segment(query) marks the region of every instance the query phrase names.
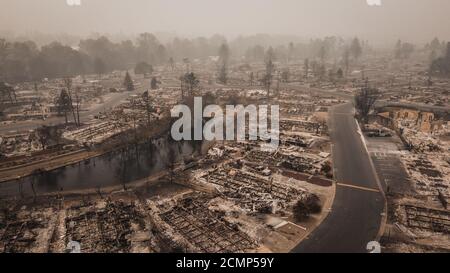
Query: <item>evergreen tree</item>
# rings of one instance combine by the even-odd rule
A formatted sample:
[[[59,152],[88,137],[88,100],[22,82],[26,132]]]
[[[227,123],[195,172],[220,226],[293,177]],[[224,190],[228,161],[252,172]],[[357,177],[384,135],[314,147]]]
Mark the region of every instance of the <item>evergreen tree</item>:
[[[228,77],[227,68],[226,64],[222,64],[222,65],[219,70],[219,74],[218,79],[219,82],[226,85],[228,80]]]
[[[350,51],[355,60],[358,60],[362,54],[362,47],[358,38],[355,38],[352,42],[352,43],[350,47]]]
[[[123,84],[127,91],[133,91],[135,90],[133,82],[130,75],[127,71],[125,77],[124,82]]]

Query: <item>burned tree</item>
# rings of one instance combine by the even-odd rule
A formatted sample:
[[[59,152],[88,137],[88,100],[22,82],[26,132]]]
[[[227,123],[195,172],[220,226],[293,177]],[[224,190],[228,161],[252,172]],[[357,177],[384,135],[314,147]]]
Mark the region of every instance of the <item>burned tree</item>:
[[[347,47],[344,51],[342,59],[343,59],[343,64],[345,68],[345,76],[347,76],[349,72],[350,66],[350,49],[348,48]]]
[[[272,47],[271,47],[267,50],[266,55],[265,61],[266,67],[266,71],[264,76],[262,80],[263,86],[266,88],[267,92],[267,98],[271,97],[270,96],[270,90],[272,82],[274,69],[275,67],[273,63],[274,57],[274,52]]]
[[[77,87],[75,90],[74,99],[75,97],[75,104],[76,118],[76,122],[79,127],[81,125],[80,116],[81,99],[80,97],[81,87]]]
[[[50,144],[54,143],[59,144],[61,137],[62,134],[60,130],[55,126],[47,126],[45,125],[36,129],[36,134],[37,138],[41,145],[43,150],[45,150],[49,145]]]
[[[36,130],[37,137],[41,145],[43,150],[45,150],[50,140],[50,127],[44,125]]]
[[[72,107],[71,100],[68,93],[66,89],[62,89],[60,94],[57,98],[55,104],[57,108],[57,111],[59,115],[64,115],[66,126],[68,123],[68,113],[71,111]]]
[[[253,86],[254,80],[254,73],[252,72],[250,72],[249,78],[250,82],[250,86]]]
[[[158,89],[159,88],[159,84],[161,84],[161,80],[160,82],[156,77],[152,77],[151,84],[151,89],[154,90]]]
[[[309,219],[310,215],[313,214],[317,214],[321,212],[322,211],[322,207],[320,203],[320,199],[317,195],[311,194],[300,200],[296,202],[293,208],[293,215],[296,221],[301,222],[306,220]]]
[[[343,68],[339,68],[336,73],[336,75],[338,79],[342,79],[344,77],[344,73],[342,69]]]
[[[168,61],[168,63],[172,71],[174,71],[175,67],[175,62],[173,58],[174,57],[170,57]]]
[[[225,43],[223,43],[220,48],[219,51],[219,66],[218,79],[219,83],[225,84],[226,86],[228,79],[228,66],[230,54],[229,46]]]
[[[169,179],[170,183],[173,183],[176,172],[175,173],[176,163],[177,159],[176,154],[174,150],[173,145],[169,145],[168,150],[167,159],[167,163]],[[171,139],[168,141],[173,143]]]
[[[62,81],[64,81],[64,84],[66,87],[67,92],[69,101],[70,101],[69,106],[70,106],[70,110],[72,113],[74,121],[77,126],[79,126],[79,122],[77,121],[77,117],[75,111],[75,109],[73,105],[73,98],[71,90],[72,90],[72,84],[73,82],[71,78],[66,78]]]
[[[147,124],[150,125],[151,120],[151,116],[152,108],[150,102],[149,92],[147,89],[147,91],[143,93],[143,99],[145,103],[147,118]]]
[[[8,102],[13,103],[17,101],[15,92],[14,88],[7,84],[3,82],[0,82],[0,96],[1,102],[10,101]]]
[[[328,49],[325,44],[321,46],[318,52],[318,56],[321,62],[321,64],[324,64],[328,55]]]
[[[281,78],[283,82],[287,83],[289,81],[290,75],[290,71],[288,67],[287,69],[283,70],[281,74]]]
[[[185,75],[181,77],[181,85],[182,97],[190,97],[194,95],[194,91],[200,86],[200,82],[197,78],[195,74],[192,72],[188,73],[185,74]]]
[[[315,76],[319,78],[320,82],[321,81],[325,78],[326,74],[326,69],[324,65],[322,64],[320,65],[318,65],[316,71]]]
[[[288,50],[287,63],[290,63],[294,58],[295,51],[295,47],[293,42],[290,42],[288,46]]]
[[[228,81],[228,75],[227,66],[224,64],[222,64],[219,69],[218,82],[222,84],[226,85]]]
[[[187,58],[183,58],[183,62],[186,66],[186,73],[190,73],[190,59],[186,57]]]
[[[306,78],[308,78],[309,70],[309,59],[305,59],[304,64],[305,75],[303,76]]]
[[[378,99],[380,94],[378,89],[376,88],[370,87],[366,82],[366,84],[359,92],[355,97],[355,106],[358,114],[363,123],[366,124],[368,123],[368,117],[371,110],[372,110],[375,103]]]

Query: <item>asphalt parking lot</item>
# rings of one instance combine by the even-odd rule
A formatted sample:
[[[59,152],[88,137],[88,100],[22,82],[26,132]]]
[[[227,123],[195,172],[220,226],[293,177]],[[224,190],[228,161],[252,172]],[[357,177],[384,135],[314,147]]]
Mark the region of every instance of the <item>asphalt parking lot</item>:
[[[366,137],[367,146],[381,183],[386,193],[400,193],[405,194],[413,191],[408,175],[400,158],[400,154],[402,153],[402,143],[398,138],[394,137],[376,138]]]

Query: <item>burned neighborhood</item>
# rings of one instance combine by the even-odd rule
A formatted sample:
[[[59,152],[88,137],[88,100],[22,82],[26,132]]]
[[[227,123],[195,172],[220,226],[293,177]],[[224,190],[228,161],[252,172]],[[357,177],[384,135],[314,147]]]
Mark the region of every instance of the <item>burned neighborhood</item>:
[[[93,13],[109,13],[96,3],[85,1],[70,5],[62,1],[44,0],[42,5],[53,6],[60,14],[44,11],[52,18],[88,19],[75,26],[52,26],[26,11],[14,21],[0,20],[0,253],[65,253],[74,251],[74,245],[83,253],[272,253],[369,252],[372,242],[388,253],[449,253],[450,248],[450,37],[448,17],[436,15],[435,24],[415,18],[416,33],[406,33],[405,24],[391,18],[382,25],[390,29],[383,38],[373,32],[376,28],[369,21],[384,9],[402,11],[398,4],[367,5],[366,1],[350,0],[366,19],[350,19],[340,7],[323,15],[312,1],[287,1],[289,6],[308,9],[314,12],[287,29],[283,15],[296,18],[281,2],[275,19],[270,19],[266,31],[255,26],[263,19],[251,15],[253,0],[241,5],[244,15],[224,17],[203,0],[179,8],[196,10],[191,15],[169,14],[167,3],[156,1],[129,3],[131,15],[144,18],[146,8],[157,18],[171,18],[171,23],[133,20],[114,11],[102,20],[90,17]],[[242,33],[231,32],[225,22],[206,22],[215,13],[218,20],[241,21]],[[19,1],[0,0],[0,6],[18,13],[23,12]],[[127,1],[114,1],[111,10],[123,10]],[[345,30],[328,22],[332,18],[349,27]],[[431,0],[429,10],[441,9],[435,0]],[[327,31],[322,31],[317,17],[326,22]],[[262,3],[264,14],[271,14],[267,5]],[[443,28],[429,29],[438,24],[447,25]],[[421,8],[410,6],[417,14]],[[351,26],[360,20],[361,27]]]

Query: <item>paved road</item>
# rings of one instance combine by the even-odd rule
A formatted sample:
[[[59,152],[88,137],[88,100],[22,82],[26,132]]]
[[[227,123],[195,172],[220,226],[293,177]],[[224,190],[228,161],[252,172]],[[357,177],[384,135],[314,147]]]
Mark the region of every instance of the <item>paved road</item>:
[[[330,119],[331,135],[333,146],[333,159],[335,166],[335,173],[338,183],[335,199],[330,213],[318,228],[305,240],[291,251],[293,252],[312,253],[341,253],[366,252],[367,243],[375,239],[378,233],[381,222],[381,217],[384,207],[384,197],[378,192],[378,185],[366,150],[358,132],[356,123],[353,117],[353,106],[349,103],[334,107],[330,111]]]
[[[62,123],[66,122],[64,117],[52,117],[45,120],[37,120],[20,122],[2,125],[0,125],[0,133],[7,133],[17,131],[22,131],[31,130],[39,127],[43,125],[53,125]],[[90,119],[95,115],[104,110],[118,105],[125,99],[136,92],[125,92],[121,93],[117,93],[113,94],[108,97],[103,104],[95,106],[86,111],[80,112],[80,121],[84,122]],[[72,115],[69,115],[69,121],[73,120]]]

